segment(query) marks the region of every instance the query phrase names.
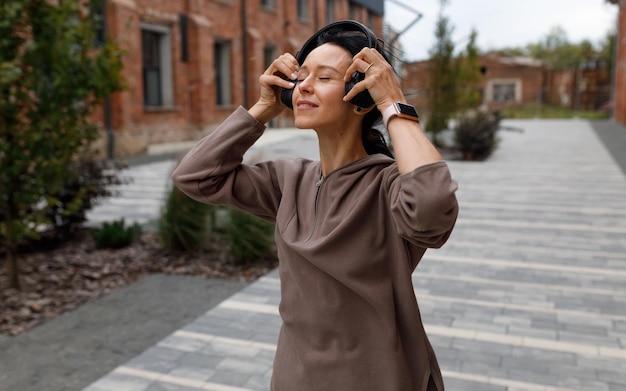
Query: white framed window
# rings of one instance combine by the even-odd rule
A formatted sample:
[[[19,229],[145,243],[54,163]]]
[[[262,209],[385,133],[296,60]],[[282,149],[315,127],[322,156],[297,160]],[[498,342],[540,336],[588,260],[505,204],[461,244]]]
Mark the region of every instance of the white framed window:
[[[224,40],[219,40],[215,42],[214,49],[215,87],[216,85],[216,106],[228,106],[232,104],[231,77],[231,46],[230,41]]]
[[[522,83],[520,79],[490,79],[487,84],[487,102],[508,103],[517,103],[521,102]]]
[[[174,105],[173,98],[173,88],[171,40],[171,35],[170,30],[167,26],[141,23],[143,88],[144,104],[147,107],[165,107]]]

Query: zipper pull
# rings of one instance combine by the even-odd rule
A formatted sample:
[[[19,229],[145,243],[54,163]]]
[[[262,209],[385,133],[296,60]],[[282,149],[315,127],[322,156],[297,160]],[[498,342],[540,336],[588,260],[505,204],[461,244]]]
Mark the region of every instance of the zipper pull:
[[[316,182],[316,187],[318,187],[319,188],[322,184],[324,181],[325,177],[323,176],[321,176],[321,177],[317,183]]]

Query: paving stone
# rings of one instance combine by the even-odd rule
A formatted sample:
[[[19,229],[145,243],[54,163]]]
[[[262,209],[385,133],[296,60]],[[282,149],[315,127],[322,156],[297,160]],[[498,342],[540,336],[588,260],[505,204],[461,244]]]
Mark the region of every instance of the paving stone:
[[[626,177],[586,120],[561,121],[515,120],[506,123],[525,129],[522,133],[502,132],[499,148],[487,161],[479,163],[448,162],[453,176],[459,183],[460,216],[449,242],[441,250],[429,250],[412,277],[423,319],[444,374],[447,390],[509,391],[526,389],[519,382],[532,383],[537,390],[547,386],[584,391],[624,391],[625,360],[602,354],[600,347],[624,350],[626,341],[626,203]],[[255,305],[279,306],[280,298],[278,272],[274,271],[236,294],[228,301],[250,304],[241,308],[216,307],[180,329],[228,339],[204,343],[175,336],[166,337],[156,346],[182,352],[182,356],[171,358],[175,366],[169,371],[188,378],[208,376],[212,382],[256,390],[268,390],[274,350],[280,324],[280,316],[257,311]],[[126,201],[108,206],[110,212],[122,209],[141,197],[141,189],[156,188],[147,180],[126,191]],[[277,152],[286,153],[303,139],[282,139],[268,149],[257,148],[252,151],[255,156]],[[159,194],[136,214],[146,213],[163,198]],[[155,390],[170,389],[159,382],[148,386]],[[100,387],[101,381],[120,375],[114,373],[91,385]],[[159,367],[156,356],[151,363]],[[484,376],[468,380],[470,375]]]

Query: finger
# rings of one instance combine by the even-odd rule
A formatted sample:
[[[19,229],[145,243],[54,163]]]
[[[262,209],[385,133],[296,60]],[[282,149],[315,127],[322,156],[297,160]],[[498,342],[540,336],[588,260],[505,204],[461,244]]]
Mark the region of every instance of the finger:
[[[349,81],[354,73],[355,72],[366,73],[366,72],[372,64],[372,63],[368,62],[363,59],[359,58],[355,58],[352,63],[348,68],[345,75],[344,76],[344,81]]]
[[[362,80],[354,85],[343,98],[343,101],[349,101],[353,99],[357,94],[368,89],[367,85],[366,80]]]
[[[287,89],[291,89],[296,85],[292,80],[287,80],[279,76],[275,75],[270,75],[262,74],[259,79],[261,84],[266,86],[271,87],[275,86]]]
[[[272,64],[268,68],[265,73],[266,74],[274,75],[278,74],[283,76],[291,80],[295,80],[297,78],[298,64],[297,60],[289,53],[285,53],[274,60]]]

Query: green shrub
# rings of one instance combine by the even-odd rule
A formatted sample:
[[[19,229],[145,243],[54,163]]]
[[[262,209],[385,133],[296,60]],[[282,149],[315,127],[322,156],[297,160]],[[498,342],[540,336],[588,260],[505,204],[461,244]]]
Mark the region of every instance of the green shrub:
[[[109,188],[113,185],[119,185],[128,181],[122,181],[116,174],[123,167],[119,164],[112,165],[102,160],[96,160],[90,152],[94,151],[87,151],[69,165],[61,189],[53,195],[54,202],[46,206],[45,213],[51,223],[51,230],[46,237],[58,241],[69,239],[81,226],[86,220],[86,211],[94,207],[100,199],[115,195]]]
[[[251,262],[256,261],[267,255],[271,252],[274,243],[273,236],[273,225],[247,213],[235,210],[230,210],[229,216],[229,220],[226,227],[226,233],[228,237],[231,257],[237,263]]]
[[[142,229],[139,224],[135,223],[131,226],[125,228],[125,222],[123,218],[112,222],[104,222],[101,229],[91,231],[97,248],[99,249],[108,248],[118,249],[131,245],[141,234]]]
[[[459,150],[462,154],[463,160],[484,160],[494,151],[497,146],[497,139],[496,134],[499,127],[500,119],[498,114],[483,110],[469,110],[459,116],[458,121],[454,129],[454,134],[455,148]]]
[[[211,213],[213,208],[210,206],[196,201],[190,198],[180,191],[177,187],[173,186],[162,210],[158,226],[158,232],[164,247],[173,250],[190,250],[202,248],[207,232],[207,217]]]

